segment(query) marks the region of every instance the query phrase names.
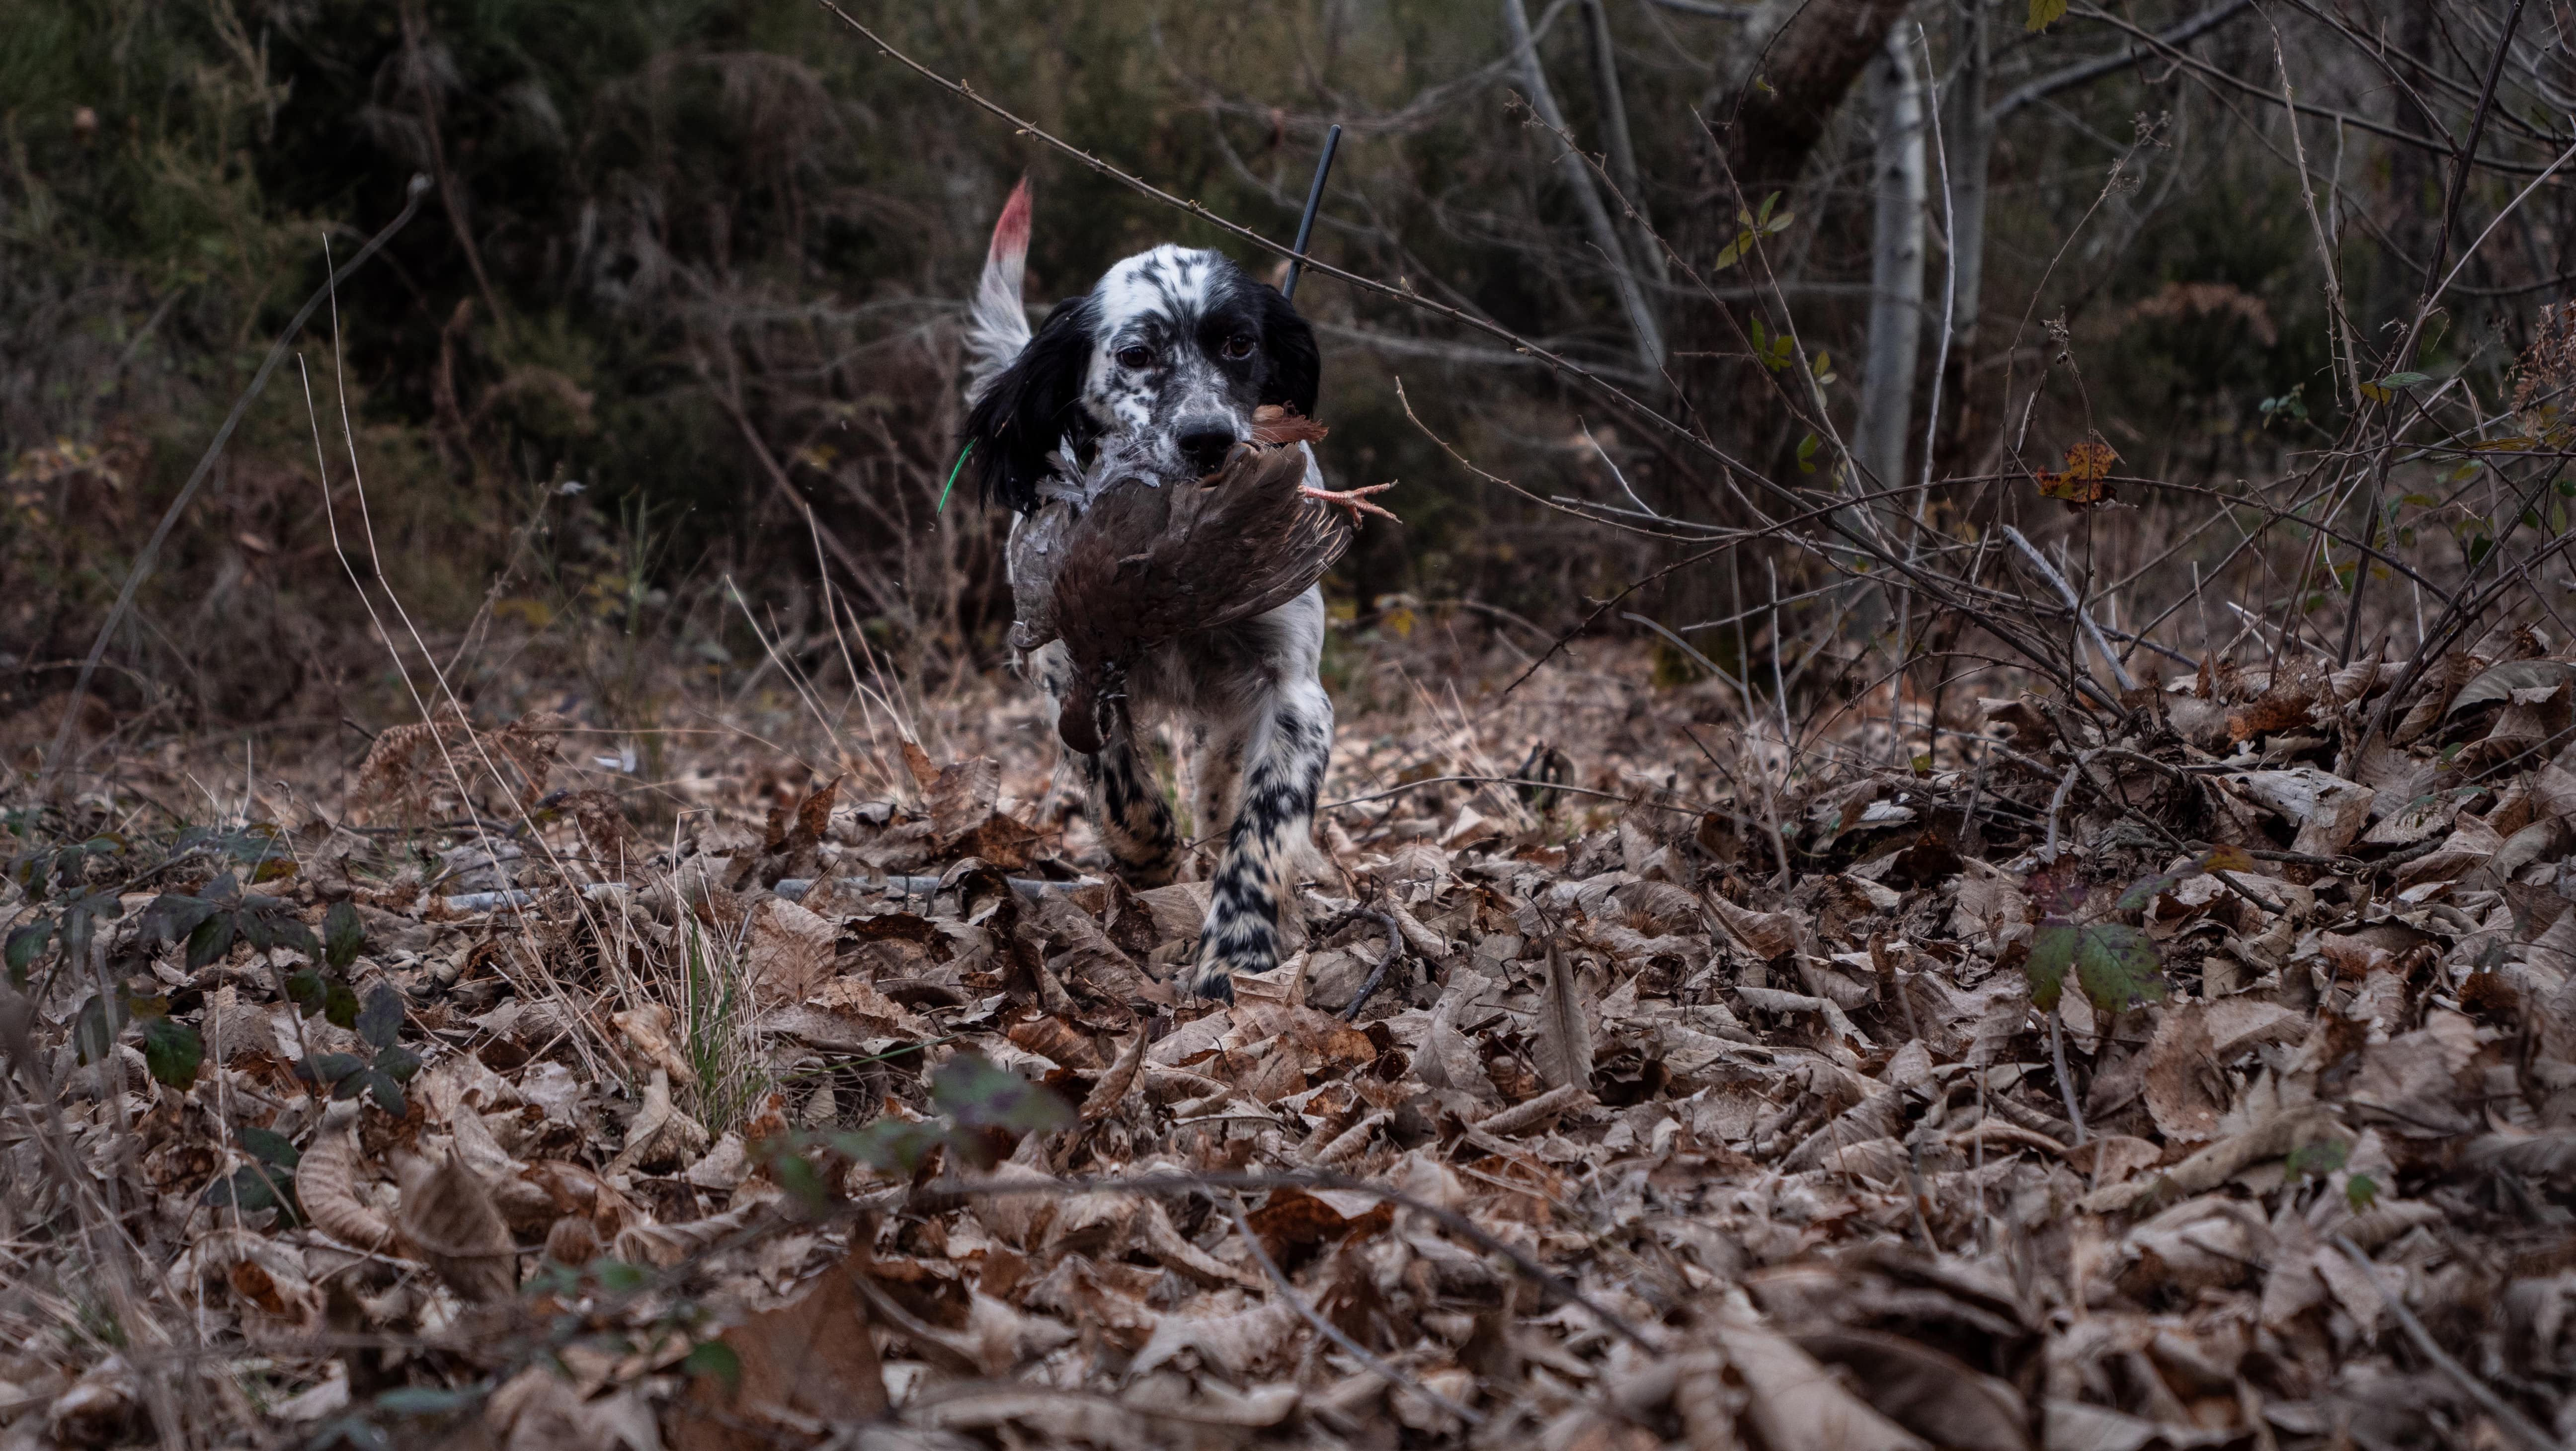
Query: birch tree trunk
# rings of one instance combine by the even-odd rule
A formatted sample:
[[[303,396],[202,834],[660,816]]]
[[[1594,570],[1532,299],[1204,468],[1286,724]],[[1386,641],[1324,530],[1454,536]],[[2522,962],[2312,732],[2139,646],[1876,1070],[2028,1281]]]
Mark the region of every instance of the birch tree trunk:
[[[1859,462],[1878,488],[1905,482],[1914,385],[1919,361],[1925,286],[1927,174],[1927,125],[1922,78],[1903,27],[1895,27],[1869,73],[1876,132],[1873,175],[1876,198],[1872,251],[1872,289],[1856,446]]]

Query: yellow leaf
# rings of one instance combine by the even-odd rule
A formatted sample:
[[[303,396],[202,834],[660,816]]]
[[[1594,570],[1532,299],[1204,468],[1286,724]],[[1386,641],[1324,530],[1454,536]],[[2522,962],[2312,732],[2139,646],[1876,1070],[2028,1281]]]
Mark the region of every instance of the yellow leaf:
[[[2100,503],[2110,497],[2111,492],[2107,482],[2111,467],[2118,457],[2108,444],[2097,437],[2071,445],[2066,452],[2066,470],[2061,473],[2042,471],[2036,476],[2042,495],[2080,505]]]
[[[2026,31],[2037,32],[2067,15],[2070,0],[2030,0]]]

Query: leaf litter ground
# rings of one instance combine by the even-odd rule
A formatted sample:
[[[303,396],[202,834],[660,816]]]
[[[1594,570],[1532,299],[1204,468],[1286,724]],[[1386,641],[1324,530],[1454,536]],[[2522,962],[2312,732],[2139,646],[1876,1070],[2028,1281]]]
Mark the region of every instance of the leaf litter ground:
[[[687,749],[653,794],[560,717],[391,728],[356,767],[240,794],[224,828],[154,837],[132,803],[197,790],[175,755],[136,761],[80,805],[13,812],[6,1156],[0,1447],[194,1444],[505,1447],[1495,1445],[1588,1448],[2546,1446],[2576,1436],[2576,935],[2570,673],[2527,637],[2457,656],[2394,711],[2393,743],[2351,746],[2397,671],[2204,673],[2091,716],[2039,695],[1985,701],[1982,731],[1926,737],[1863,712],[1785,752],[1718,682],[1648,691],[1644,659],[1582,647],[1498,703],[1526,656],[1471,658],[1425,639],[1410,658],[1378,658],[1351,689],[1293,960],[1225,1008],[1175,1000],[1167,979],[1193,945],[1205,889],[1108,882],[1024,699],[958,698],[914,718],[932,746],[846,739],[790,758],[784,717]]]

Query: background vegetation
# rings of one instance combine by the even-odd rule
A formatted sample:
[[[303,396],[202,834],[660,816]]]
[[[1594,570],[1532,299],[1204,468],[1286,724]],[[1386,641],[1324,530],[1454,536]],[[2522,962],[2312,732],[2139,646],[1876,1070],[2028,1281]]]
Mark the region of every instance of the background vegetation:
[[[645,657],[720,677],[759,655],[717,583],[729,574],[804,647],[822,639],[817,541],[870,633],[910,671],[985,668],[999,653],[991,518],[929,503],[953,451],[956,316],[1003,192],[1026,169],[1039,187],[1032,300],[1079,291],[1107,261],[1159,238],[1215,243],[1210,231],[1039,149],[904,72],[804,0],[366,4],[327,0],[26,0],[0,68],[0,455],[12,460],[0,547],[0,688],[16,708],[62,693],[146,535],[279,325],[341,255],[395,214],[416,171],[435,183],[422,215],[338,296],[338,342],[317,323],[188,511],[109,653],[102,688],[120,721],[190,726],[339,717],[391,679],[332,552],[324,495],[355,501],[336,437],[318,465],[299,366],[329,421],[344,393],[389,584],[471,694],[571,687],[585,712],[638,712]],[[1753,456],[1785,462],[1805,428],[1713,354],[1746,352],[1720,316],[1761,295],[1746,272],[1659,284],[1675,357],[1661,379],[1638,366],[1553,134],[1530,123],[1506,28],[1487,5],[1000,3],[879,9],[888,37],[1097,154],[1269,234],[1286,236],[1325,123],[1351,126],[1318,251],[1545,341]],[[2138,471],[2210,484],[2253,473],[2338,414],[2314,232],[2279,114],[2271,26],[2242,17],[2192,44],[2202,63],[2120,64],[2123,30],[2079,17],[2037,34],[1991,11],[1988,99],[2102,56],[2104,75],[2015,106],[1996,126],[1983,304],[1962,319],[1945,409],[1944,471],[1992,472],[2006,369],[2042,360],[2041,319],[2064,318],[2082,368],[2039,400],[2109,438]],[[1393,600],[1471,599],[1552,624],[1646,570],[1651,544],[1577,528],[1455,466],[1401,412],[1399,377],[1429,428],[1537,496],[1610,493],[1609,460],[1658,508],[1723,498],[1723,485],[1521,356],[1327,279],[1300,298],[1326,331],[1336,471],[1402,482],[1407,529],[1375,532],[1333,586],[1363,620]],[[1775,36],[1726,6],[1605,6],[1645,215],[1698,271],[1734,208],[1709,147]],[[1831,107],[1768,261],[1805,347],[1844,361],[1829,404],[1855,410],[1870,269],[1871,108]],[[2308,137],[2313,189],[2334,214],[2340,283],[2365,341],[2407,308],[2440,165],[2353,124]],[[1574,136],[1603,132],[1585,5],[1536,12],[1537,43]],[[2370,59],[2324,48],[2317,18],[2282,15],[2315,104],[2400,121]],[[2433,348],[2497,381],[2527,329],[2524,292],[2441,319]],[[1958,15],[1918,20],[1953,141],[1964,80]],[[1737,589],[1724,562],[1637,597],[1675,622]],[[2545,229],[2519,258],[2494,248],[2468,276],[2551,269]]]

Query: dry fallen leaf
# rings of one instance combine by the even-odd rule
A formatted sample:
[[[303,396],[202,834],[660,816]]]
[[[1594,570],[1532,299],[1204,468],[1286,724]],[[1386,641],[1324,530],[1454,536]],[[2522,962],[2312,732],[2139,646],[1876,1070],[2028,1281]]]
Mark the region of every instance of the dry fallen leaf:
[[[832,1267],[783,1306],[748,1314],[718,1337],[731,1359],[692,1376],[687,1399],[673,1410],[672,1451],[766,1451],[791,1430],[817,1423],[849,1423],[871,1419],[886,1410],[886,1390],[865,1301],[854,1281],[865,1272],[865,1261],[855,1254]]]
[[[414,1173],[403,1186],[399,1222],[402,1237],[426,1260],[450,1289],[468,1303],[492,1303],[514,1296],[518,1283],[515,1249],[508,1227],[483,1180],[467,1167],[460,1155],[451,1149],[442,1162]]]

